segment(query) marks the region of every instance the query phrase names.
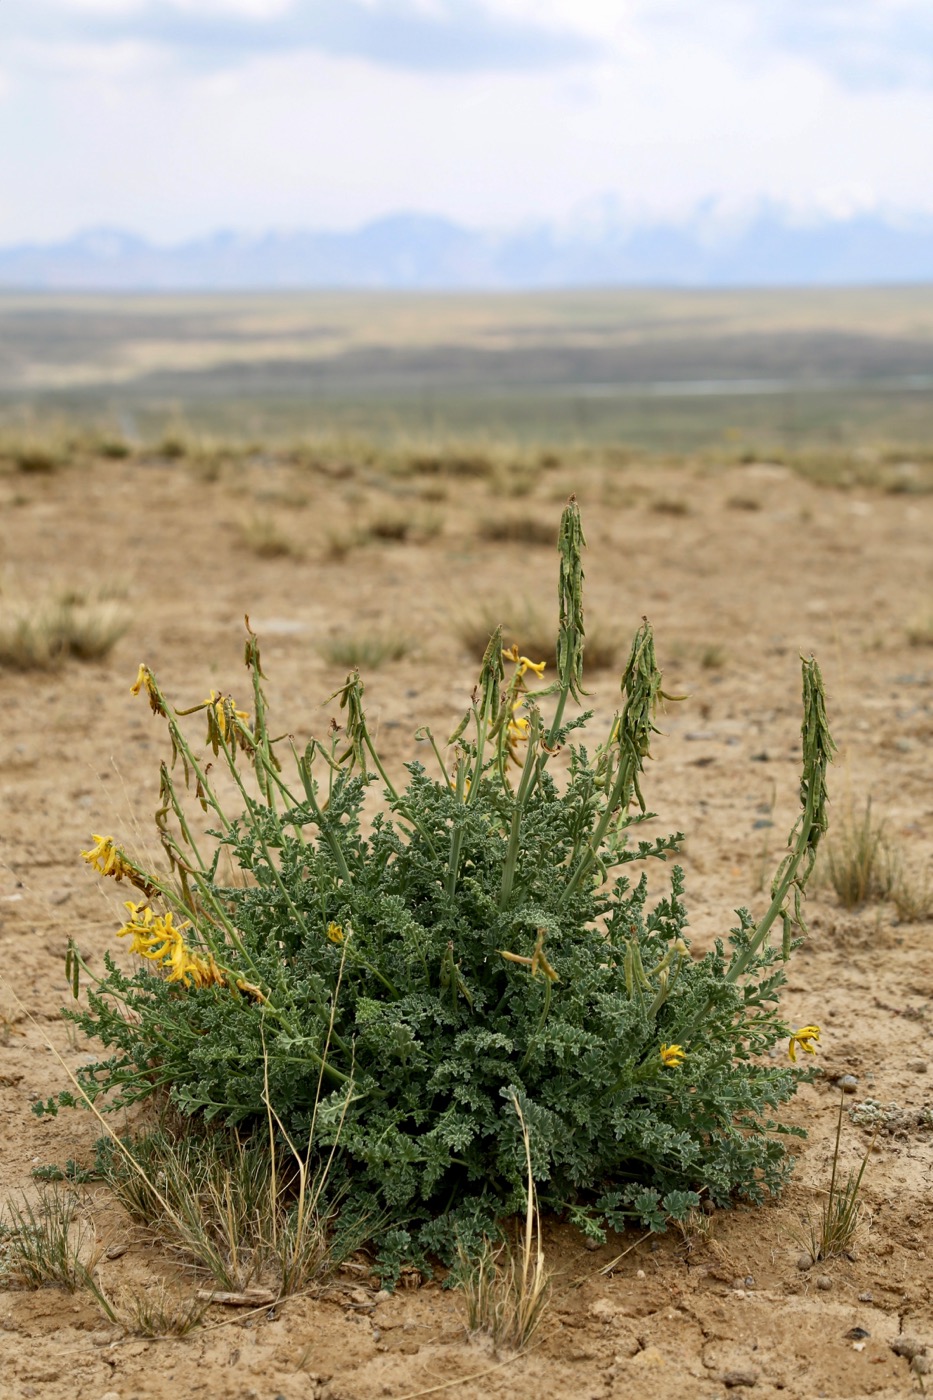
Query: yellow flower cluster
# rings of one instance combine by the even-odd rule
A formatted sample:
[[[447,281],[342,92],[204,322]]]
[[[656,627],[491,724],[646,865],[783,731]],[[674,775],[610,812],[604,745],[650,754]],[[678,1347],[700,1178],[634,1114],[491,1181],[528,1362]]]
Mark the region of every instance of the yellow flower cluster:
[[[209,696],[203,703],[211,712],[215,723],[222,738],[227,739],[231,730],[231,719],[236,718],[246,723],[249,717],[248,712],[236,709],[233,699],[212,689]]]
[[[662,1044],[660,1050],[660,1056],[662,1063],[665,1068],[670,1068],[679,1067],[683,1062],[686,1057],[686,1053],[679,1044]]]
[[[809,1025],[800,1028],[790,1036],[788,1051],[791,1061],[796,1062],[796,1049],[798,1045],[805,1054],[815,1055],[814,1043],[818,1042],[820,1038],[820,1028],[816,1025]]]
[[[345,935],[343,927],[335,922],[331,922],[327,924],[326,934],[327,938],[332,942],[339,945],[343,943]]]
[[[131,689],[131,694],[138,695],[144,687],[152,712],[166,717],[165,705],[151,672],[145,664],[140,664],[136,680]]]
[[[96,844],[92,849],[81,852],[82,858],[102,875],[112,877],[119,881],[125,878],[149,895],[153,892],[153,886],[125,859],[121,850],[115,846],[112,837],[95,835],[91,838]]]
[[[128,901],[125,905],[130,914],[130,919],[118,932],[119,937],[129,936],[133,939],[129,951],[161,966],[170,982],[184,982],[186,986],[203,987],[225,984],[225,976],[212,957],[208,961],[191,951],[184,941],[184,930],[188,925],[174,926],[172,912],[157,916],[151,908]]]
[[[510,760],[518,767],[523,766],[518,750],[517,744],[527,742],[530,726],[529,718],[517,714],[523,702],[522,697],[526,689],[524,678],[530,670],[539,678],[543,678],[546,662],[535,662],[520,654],[518,647],[514,645],[503,652],[503,659],[515,663],[517,670],[516,677],[513,683],[513,700],[511,704],[507,732],[507,743]]]

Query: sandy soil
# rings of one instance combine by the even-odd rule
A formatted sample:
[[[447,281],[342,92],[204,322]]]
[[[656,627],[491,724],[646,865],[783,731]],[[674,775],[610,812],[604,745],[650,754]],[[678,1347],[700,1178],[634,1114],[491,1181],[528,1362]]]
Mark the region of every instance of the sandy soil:
[[[758,907],[796,806],[800,650],[821,658],[840,756],[831,787],[837,815],[869,794],[914,874],[930,870],[933,840],[933,650],[908,645],[907,629],[933,606],[933,496],[824,491],[766,464],[720,471],[657,465],[552,467],[518,500],[479,480],[388,479],[336,459],[314,470],[260,458],[207,475],[184,462],[83,462],[46,477],[0,478],[3,590],[110,590],[122,593],[132,626],[106,661],[42,673],[0,673],[0,1197],[32,1185],[33,1166],[87,1156],[99,1131],[86,1113],[39,1121],[30,1105],[65,1084],[53,1047],[72,1066],[90,1053],[58,1016],[67,996],[62,952],[70,934],[93,960],[113,946],[120,891],[104,890],[77,855],[95,833],[111,833],[137,852],[151,851],[163,732],[129,688],[143,658],[179,704],[198,702],[211,686],[242,693],[242,614],[262,635],[273,706],[284,730],[322,733],[330,713],[320,704],[343,677],[317,650],[328,637],[391,625],[413,638],[413,654],[368,676],[367,697],[392,764],[413,756],[415,726],[455,721],[473,680],[473,664],[457,630],[484,597],[553,600],[557,556],[544,546],[492,543],[478,536],[477,520],[506,514],[554,521],[570,488],[580,495],[590,547],[587,568],[591,617],[627,635],[644,612],[652,618],[669,680],[691,698],[666,716],[647,793],[665,829],[686,831],[687,902],[697,947],[728,928],[735,905]],[[917,1124],[931,1102],[932,924],[899,922],[889,904],[845,914],[825,887],[810,900],[811,937],[790,968],[789,1019],[821,1024],[823,1079],[799,1092],[792,1115],[810,1134],[785,1197],[764,1209],[717,1212],[707,1235],[614,1239],[596,1253],[559,1221],[547,1224],[555,1294],[537,1346],[524,1357],[497,1356],[465,1341],[459,1298],[431,1281],[382,1299],[360,1274],[256,1316],[210,1311],[203,1329],[180,1341],[120,1335],[90,1301],[54,1290],[0,1292],[0,1397],[117,1400],[167,1396],[349,1400],[449,1393],[464,1397],[712,1398],[753,1387],[761,1397],[902,1397],[922,1383],[890,1343],[907,1335],[933,1347],[929,1241],[933,1132]],[[862,1191],[867,1209],[852,1258],[801,1271],[796,1233],[827,1190],[841,1072],[857,1077],[853,1103],[869,1097],[904,1111],[876,1141]],[[101,1233],[127,1251],[101,1267],[110,1291],[195,1286],[159,1248],[141,1240],[91,1189]],[[421,533],[404,543],[374,540],[334,559],[328,536],[391,511],[415,518]],[[244,549],[239,529],[257,511],[272,518],[301,552],[265,560]],[[843,1169],[859,1163],[870,1135],[845,1119]],[[590,678],[595,708],[610,713],[618,681],[605,671]],[[600,1268],[632,1245],[610,1276]]]

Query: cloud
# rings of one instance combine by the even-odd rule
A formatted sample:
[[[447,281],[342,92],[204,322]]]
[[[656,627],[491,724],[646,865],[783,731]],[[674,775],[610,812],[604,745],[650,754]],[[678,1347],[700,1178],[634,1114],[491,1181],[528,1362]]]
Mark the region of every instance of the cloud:
[[[46,41],[129,41],[159,45],[179,60],[201,69],[213,69],[264,56],[314,50],[334,56],[361,58],[382,66],[428,72],[523,71],[563,67],[599,57],[600,45],[591,37],[577,33],[572,26],[540,25],[533,20],[500,13],[474,0],[379,0],[313,0],[313,4],[277,0],[151,0],[58,0],[58,4],[34,0],[29,18],[0,20],[0,31]]]
[[[835,0],[819,5],[810,0],[775,3],[768,24],[771,40],[787,50],[809,57],[847,86],[865,90],[933,86],[933,7],[925,0],[853,0],[844,4]]]
[[[692,0],[632,0],[631,18],[637,33],[683,37],[692,31],[702,43],[715,42],[718,49],[761,66],[779,61],[783,57],[798,58],[827,74],[845,88],[864,91],[882,91],[933,86],[933,7],[928,0],[708,0],[700,7]],[[598,11],[604,0],[588,0],[592,12]],[[529,0],[501,0],[513,7],[525,5]],[[562,5],[570,0],[549,0],[550,5]]]

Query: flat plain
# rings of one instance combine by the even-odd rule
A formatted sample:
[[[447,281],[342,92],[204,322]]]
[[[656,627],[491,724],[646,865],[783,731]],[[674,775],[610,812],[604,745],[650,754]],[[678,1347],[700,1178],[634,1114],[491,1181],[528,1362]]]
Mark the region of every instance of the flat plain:
[[[908,286],[862,289],[723,291],[582,290],[545,294],[479,295],[323,293],[225,296],[58,297],[0,294],[0,426],[22,427],[59,420],[116,421],[127,435],[147,440],[183,420],[197,430],[271,443],[306,434],[359,434],[384,441],[406,435],[534,442],[623,442],[659,450],[693,450],[704,445],[799,446],[815,438],[855,446],[865,437],[903,443],[933,441],[933,288]]]

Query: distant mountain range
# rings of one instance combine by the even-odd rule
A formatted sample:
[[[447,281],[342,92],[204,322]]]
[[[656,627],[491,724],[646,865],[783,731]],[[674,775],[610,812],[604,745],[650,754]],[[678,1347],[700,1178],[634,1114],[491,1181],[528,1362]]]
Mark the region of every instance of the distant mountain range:
[[[933,217],[898,223],[874,214],[800,225],[770,207],[734,233],[712,232],[702,214],[682,225],[664,224],[634,228],[606,219],[578,227],[539,226],[502,233],[475,231],[438,217],[403,214],[383,218],[352,232],[269,232],[255,237],[225,231],[167,248],[126,232],[107,229],[90,231],[58,244],[31,244],[0,249],[0,289],[116,291],[223,290],[322,288],[458,290],[657,285],[690,287],[912,283],[933,281]]]

